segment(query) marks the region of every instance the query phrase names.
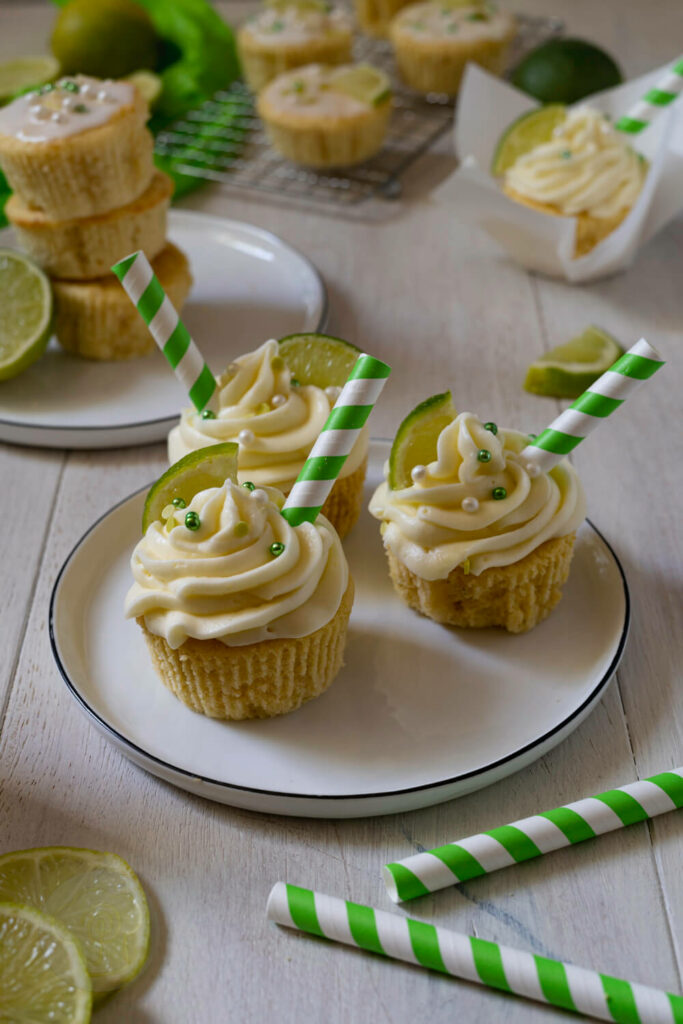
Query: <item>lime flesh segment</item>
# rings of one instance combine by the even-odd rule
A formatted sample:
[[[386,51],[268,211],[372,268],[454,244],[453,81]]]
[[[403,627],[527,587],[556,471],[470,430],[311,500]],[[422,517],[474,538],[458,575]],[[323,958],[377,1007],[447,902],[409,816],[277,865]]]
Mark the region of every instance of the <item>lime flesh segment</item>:
[[[623,350],[615,339],[600,328],[590,325],[584,332],[568,342],[550,350],[538,360],[529,366],[524,383],[525,390],[538,395],[561,398],[578,398],[603,373],[619,358]]]
[[[342,93],[370,106],[378,106],[391,96],[391,87],[389,79],[386,74],[378,69],[369,65],[358,65],[353,67],[341,69],[330,78],[330,88],[334,91]]]
[[[409,413],[400,425],[390,453],[388,482],[391,490],[398,490],[412,485],[411,470],[415,465],[426,465],[436,459],[437,451],[437,441],[441,431],[455,419],[456,411],[452,401],[451,392],[447,392],[427,398]]]
[[[7,101],[16,94],[49,82],[56,78],[60,70],[59,62],[53,57],[48,55],[20,57],[0,62],[0,103]]]
[[[147,903],[141,884],[131,868],[116,854],[66,847],[47,847],[6,854],[0,858],[0,900],[25,904],[53,917],[69,930],[80,944],[95,994],[105,993],[120,987],[138,974],[148,955],[150,924]]]
[[[551,139],[555,128],[564,122],[566,115],[566,106],[559,104],[554,104],[535,109],[522,115],[509,126],[499,140],[493,158],[491,172],[497,176],[501,176],[516,162],[519,157]]]
[[[0,1021],[10,1024],[86,1024],[91,1019],[92,991],[91,982],[78,940],[58,921],[29,906],[0,901]]]
[[[312,384],[322,388],[333,386],[343,387],[361,352],[357,347],[341,339],[322,334],[312,333],[290,335],[280,340],[279,345],[280,354],[291,371],[294,379],[302,385]]]
[[[195,494],[212,487],[221,487],[227,479],[237,482],[237,467],[238,445],[232,441],[205,447],[189,453],[171,466],[155,483],[148,493],[143,512],[142,529],[144,534],[152,522],[161,521],[163,509],[175,499],[181,499],[188,507]]]
[[[47,276],[31,261],[21,253],[7,249],[0,249],[0,380],[11,378],[23,371],[43,353],[50,337],[53,305],[51,288]]]

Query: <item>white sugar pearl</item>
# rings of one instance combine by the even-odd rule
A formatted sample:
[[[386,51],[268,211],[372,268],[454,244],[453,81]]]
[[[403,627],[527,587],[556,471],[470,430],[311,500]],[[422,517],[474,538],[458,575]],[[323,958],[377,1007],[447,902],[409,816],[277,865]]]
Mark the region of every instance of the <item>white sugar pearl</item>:
[[[412,468],[411,473],[411,477],[414,483],[418,483],[424,481],[427,475],[427,468],[423,465],[417,465]]]
[[[540,473],[540,468],[536,464],[532,463],[527,463],[525,467],[527,473],[529,477],[533,478],[538,477]]]
[[[30,111],[35,119],[41,121],[49,119],[51,115],[51,113],[49,109],[39,104],[31,105]]]
[[[461,506],[462,510],[468,513],[473,513],[477,511],[479,507],[479,503],[477,499],[473,496],[469,496],[462,499]]]
[[[97,94],[97,99],[101,102],[113,102],[113,98],[109,92],[105,89],[100,89]]]
[[[92,98],[95,93],[95,91],[91,83],[85,82],[80,87],[80,93],[82,97],[87,98]]]
[[[238,443],[244,446],[249,446],[253,444],[255,440],[255,436],[253,432],[247,429],[244,429],[239,432],[238,437]]]
[[[337,386],[330,386],[325,389],[325,393],[328,398],[332,403],[336,402],[336,401],[341,393],[341,388]]]
[[[65,115],[60,111],[54,111],[50,116],[50,120],[54,123],[61,124],[65,123],[67,119]]]
[[[258,488],[251,492],[251,498],[255,503],[259,505],[265,505],[268,501],[268,495],[266,491]]]
[[[286,403],[287,399],[285,395],[281,394],[275,394],[271,400],[271,405],[275,408],[280,407]]]
[[[73,110],[74,106],[76,105],[77,99],[71,95],[67,95],[62,101],[62,110],[69,112]]]

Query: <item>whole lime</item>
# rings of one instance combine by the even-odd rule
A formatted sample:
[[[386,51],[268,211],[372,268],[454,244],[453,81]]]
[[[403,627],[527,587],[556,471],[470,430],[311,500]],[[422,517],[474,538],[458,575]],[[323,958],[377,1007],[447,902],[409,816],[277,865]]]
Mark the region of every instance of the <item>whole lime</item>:
[[[516,87],[544,103],[560,103],[571,104],[593,93],[616,86],[622,82],[622,76],[618,66],[611,56],[593,44],[579,39],[560,38],[548,41],[529,53],[517,66],[512,73],[511,80]]]
[[[102,77],[120,77],[140,69],[155,69],[159,58],[161,41],[147,12],[132,0],[71,0],[59,13],[54,26],[51,41],[53,53],[60,63],[62,72],[67,74],[82,73]]]

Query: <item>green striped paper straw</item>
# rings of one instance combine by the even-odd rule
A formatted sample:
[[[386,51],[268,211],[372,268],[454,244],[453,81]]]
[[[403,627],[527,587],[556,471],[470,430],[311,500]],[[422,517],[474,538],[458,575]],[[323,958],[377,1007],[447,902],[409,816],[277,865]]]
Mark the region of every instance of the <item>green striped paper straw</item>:
[[[625,353],[604,373],[568,408],[564,411],[537,437],[521,453],[521,458],[527,461],[527,467],[532,466],[543,472],[550,470],[568,454],[602,421],[613,413],[635,389],[641,382],[648,379],[664,365],[664,361],[645,339],[641,339]]]
[[[367,354],[361,354],[355,364],[325,424],[299,474],[281,510],[284,517],[292,526],[315,521],[360,433],[368,418],[391,372],[388,365]]]
[[[643,131],[660,112],[674,102],[683,89],[683,57],[679,57],[673,65],[657,83],[655,87],[649,90],[641,100],[637,102],[627,115],[623,116],[615,122],[614,127],[618,130],[631,134],[637,134]]]
[[[214,404],[217,393],[217,383],[206,362],[162,287],[144,253],[139,251],[117,262],[111,269],[119,279],[123,287],[148,327],[155,341],[188,394],[198,413]]]
[[[390,896],[396,902],[412,899],[539,856],[662,814],[683,807],[683,766],[669,771],[548,811],[388,864],[381,871]]]
[[[395,959],[421,966],[522,997],[618,1024],[683,1024],[683,997],[552,959],[531,954],[490,941],[459,933],[355,903],[317,893],[278,881],[271,891],[267,906],[268,918],[279,924]]]

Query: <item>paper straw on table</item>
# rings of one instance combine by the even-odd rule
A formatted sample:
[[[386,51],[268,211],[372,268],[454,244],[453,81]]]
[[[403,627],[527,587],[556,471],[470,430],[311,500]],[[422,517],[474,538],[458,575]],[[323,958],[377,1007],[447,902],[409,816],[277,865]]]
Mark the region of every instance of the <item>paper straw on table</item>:
[[[217,383],[207,364],[163,289],[144,253],[139,251],[119,261],[111,268],[148,327],[155,341],[188,394],[190,399],[198,412],[211,407],[217,396]]]
[[[543,472],[552,469],[606,418],[610,416],[632,393],[642,381],[649,379],[665,363],[646,339],[641,339],[625,353],[604,373],[568,408],[564,411],[537,437],[521,453],[521,458]]]
[[[614,127],[618,130],[631,134],[637,134],[644,130],[656,116],[676,99],[683,89],[683,55],[672,66],[657,83],[655,87],[649,90],[642,99],[637,102],[627,114],[615,122]]]
[[[315,521],[382,390],[391,371],[388,365],[366,354],[362,354],[358,359],[282,508],[282,514],[292,526]]]
[[[509,993],[618,1024],[683,1024],[683,997],[558,961],[524,952],[492,942],[315,892],[278,881],[271,891],[267,907],[268,918],[276,923],[389,957],[425,967]]]
[[[548,811],[388,864],[381,871],[390,896],[395,901],[408,900],[586,840],[650,818],[683,807],[683,766],[666,772]]]

